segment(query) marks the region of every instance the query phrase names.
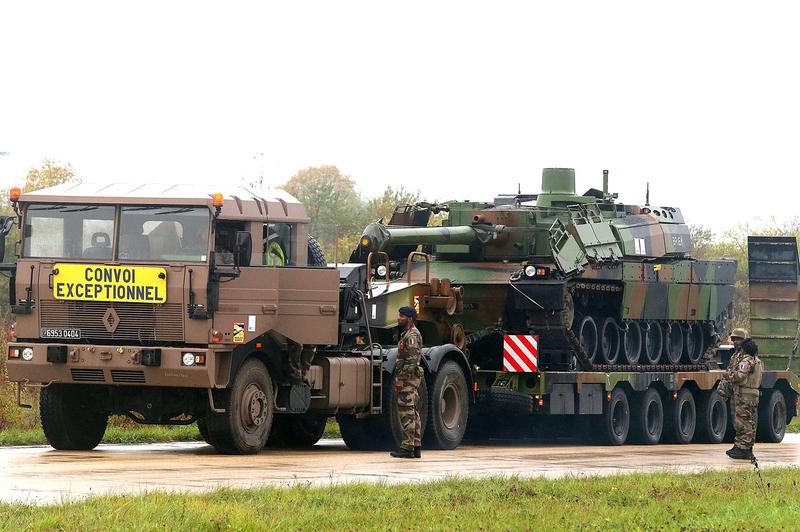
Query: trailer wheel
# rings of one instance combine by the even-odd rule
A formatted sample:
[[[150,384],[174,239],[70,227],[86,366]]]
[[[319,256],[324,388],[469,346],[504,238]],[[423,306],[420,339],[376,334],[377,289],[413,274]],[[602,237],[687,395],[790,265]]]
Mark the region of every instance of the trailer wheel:
[[[698,413],[697,420],[696,441],[706,443],[719,444],[724,440],[728,422],[728,416],[727,407],[724,400],[719,394],[715,388],[709,392],[699,394],[697,398],[697,409]]]
[[[429,399],[429,408],[426,432],[426,447],[441,449],[453,449],[458,446],[463,438],[466,429],[469,411],[469,399],[466,380],[461,367],[456,362],[449,360],[442,364],[435,376]]]
[[[273,424],[265,447],[301,448],[314,446],[323,436],[327,420],[326,416],[315,414],[305,414],[301,415],[276,415],[273,420]]]
[[[233,384],[222,403],[225,413],[208,412],[206,422],[212,446],[219,452],[225,454],[256,454],[265,447],[273,420],[274,404],[274,394],[272,381],[266,366],[258,359],[250,359],[243,364],[234,378]]]
[[[682,444],[688,444],[693,439],[697,423],[697,412],[694,397],[690,390],[683,388],[677,392],[677,396],[671,406],[667,409],[667,413],[665,425],[665,437],[671,442]]]
[[[775,443],[779,443],[784,439],[787,423],[787,408],[785,398],[781,390],[773,389],[766,397],[762,397],[759,403],[758,411],[757,434],[757,441],[762,442]]]
[[[661,438],[664,426],[664,409],[660,394],[654,388],[650,388],[638,396],[632,407],[632,427],[636,441],[645,444],[653,445],[658,443]]]
[[[53,384],[40,390],[40,419],[44,433],[49,444],[57,450],[92,450],[101,442],[107,427],[108,413],[100,409],[98,398],[101,388],[75,384]]]
[[[601,442],[612,445],[622,445],[626,442],[629,432],[631,419],[629,403],[627,395],[624,389],[617,387],[611,393],[611,397],[604,405],[604,412],[602,416],[596,416],[594,430],[596,435]]]

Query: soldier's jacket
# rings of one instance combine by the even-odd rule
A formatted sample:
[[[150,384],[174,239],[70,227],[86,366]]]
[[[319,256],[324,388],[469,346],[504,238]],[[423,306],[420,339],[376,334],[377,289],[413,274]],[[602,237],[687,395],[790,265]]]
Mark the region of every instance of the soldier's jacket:
[[[758,389],[761,383],[763,371],[763,365],[760,359],[756,356],[749,355],[741,350],[737,350],[731,358],[728,368],[729,374],[729,381],[735,393],[754,395],[759,395]]]
[[[398,345],[398,355],[396,371],[397,381],[410,381],[419,378],[421,370],[420,365],[421,358],[422,338],[420,333],[416,327],[412,327],[401,335]]]

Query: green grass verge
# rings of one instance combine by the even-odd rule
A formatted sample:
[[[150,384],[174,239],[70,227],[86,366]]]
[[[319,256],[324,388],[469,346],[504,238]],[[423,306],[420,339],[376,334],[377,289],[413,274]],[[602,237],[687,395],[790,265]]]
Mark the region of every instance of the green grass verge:
[[[798,469],[771,469],[763,472],[764,488],[750,468],[739,472],[711,472],[689,475],[661,474],[562,479],[520,479],[449,480],[427,484],[381,485],[350,485],[316,488],[303,487],[250,490],[224,490],[202,495],[178,495],[158,493],[138,496],[99,497],[80,502],[41,507],[26,505],[0,505],[0,529],[164,530],[363,529],[489,529],[493,530],[612,529],[793,529],[800,520],[800,491]]]
[[[800,418],[796,417],[788,424],[787,428],[787,432],[796,433],[800,433]]]

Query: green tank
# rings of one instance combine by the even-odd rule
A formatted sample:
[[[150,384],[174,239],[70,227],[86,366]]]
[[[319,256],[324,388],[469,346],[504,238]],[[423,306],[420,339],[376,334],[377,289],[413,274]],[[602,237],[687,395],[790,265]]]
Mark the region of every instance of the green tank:
[[[501,195],[491,202],[460,201],[437,205],[421,204],[398,206],[389,224],[377,223],[367,226],[350,262],[367,263],[370,279],[367,305],[374,341],[392,342],[397,308],[412,304],[419,311],[419,323],[426,345],[454,344],[467,353],[473,365],[481,369],[503,369],[503,342],[510,335],[534,336],[539,370],[655,370],[688,370],[705,368],[705,353],[726,335],[732,307],[736,262],[732,260],[699,260],[692,257],[690,231],[679,208],[661,206],[619,203],[617,194],[608,193],[608,171],[604,171],[602,188],[576,195],[574,169],[552,168],[543,169],[540,194]],[[448,213],[442,227],[428,227],[439,213]]]

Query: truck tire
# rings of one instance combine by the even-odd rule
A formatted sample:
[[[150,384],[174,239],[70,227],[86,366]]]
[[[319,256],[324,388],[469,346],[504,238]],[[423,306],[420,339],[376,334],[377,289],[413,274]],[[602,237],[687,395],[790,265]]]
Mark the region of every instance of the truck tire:
[[[327,265],[325,254],[321,246],[314,236],[309,235],[307,240],[308,252],[308,266],[313,267],[326,267]]]
[[[523,416],[527,416],[533,413],[534,409],[534,399],[532,395],[500,387],[483,391],[479,391],[476,399],[482,410],[491,415]]]
[[[757,428],[756,440],[760,442],[779,443],[784,439],[787,423],[787,408],[785,398],[781,390],[773,389],[760,400],[758,409]]]
[[[722,443],[727,428],[728,420],[728,416],[727,407],[724,400],[714,388],[712,391],[700,393],[696,398],[697,406],[697,429],[695,435],[696,442],[717,444]]]
[[[631,407],[631,430],[634,440],[639,443],[651,445],[659,443],[664,427],[664,408],[660,393],[653,388],[649,388],[644,392],[636,396]]]
[[[460,444],[466,430],[469,411],[469,397],[467,387],[467,382],[461,367],[456,361],[448,360],[441,365],[435,375],[428,402],[429,406],[427,418],[426,439],[426,447],[436,449],[454,449]]]
[[[205,418],[201,418],[197,420],[197,424],[198,430],[203,440],[208,444],[213,446],[211,441],[209,432],[207,424]]]
[[[604,413],[599,416],[595,416],[594,423],[593,432],[600,442],[610,445],[623,445],[627,440],[629,433],[631,421],[630,410],[627,394],[623,388],[617,387],[612,391],[610,400],[604,403]]]
[[[323,436],[327,420],[326,416],[314,414],[305,414],[301,415],[279,415],[274,417],[266,447],[301,448],[314,446]]]
[[[230,389],[226,391],[226,397],[218,404],[225,409],[224,413],[209,412],[205,419],[211,444],[221,454],[255,454],[263,449],[268,438],[273,419],[274,407],[274,396],[272,380],[266,367],[261,361],[251,358],[244,363],[236,374]]]
[[[393,384],[395,378],[384,375],[383,414],[375,418],[377,424],[376,439],[384,450],[398,449],[403,439],[403,432],[397,405],[397,393]],[[417,406],[420,418],[422,437],[424,443],[426,434],[428,411],[428,392],[426,380],[423,376],[418,389],[419,402]]]
[[[384,445],[382,441],[376,438],[373,429],[374,419],[368,418],[356,418],[356,416],[347,414],[337,414],[336,418],[343,439],[348,448],[355,451],[376,450],[382,449]]]
[[[98,398],[101,389],[87,385],[71,384],[53,384],[40,390],[40,419],[44,433],[49,444],[56,450],[92,450],[102,441],[107,425],[109,414],[100,409]]]
[[[691,442],[695,434],[697,423],[697,410],[693,394],[689,389],[683,388],[677,391],[677,395],[673,403],[666,409],[665,426],[664,436],[667,441],[680,444],[687,444]]]

